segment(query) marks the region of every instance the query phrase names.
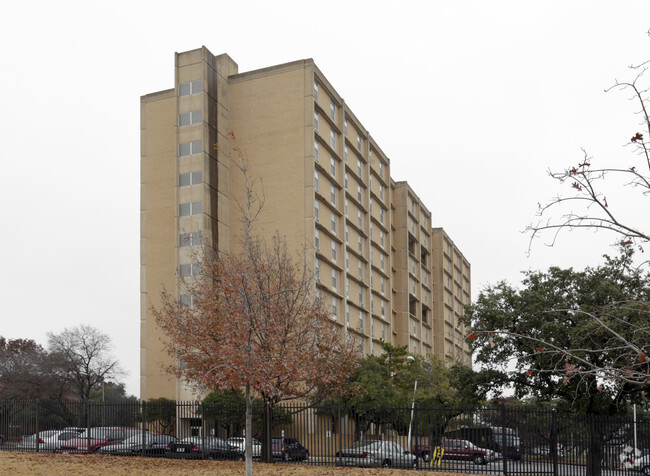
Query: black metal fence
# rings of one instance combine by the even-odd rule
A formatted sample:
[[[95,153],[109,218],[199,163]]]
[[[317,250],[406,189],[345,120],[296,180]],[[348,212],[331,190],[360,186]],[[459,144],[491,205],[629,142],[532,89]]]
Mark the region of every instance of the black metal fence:
[[[271,451],[275,461],[315,465],[396,466],[433,471],[450,471],[463,473],[553,475],[650,474],[650,421],[644,418],[568,414],[503,405],[495,407],[465,408],[377,408],[334,405],[280,404],[273,409],[271,417],[272,434]],[[0,402],[0,450],[83,452],[109,452],[110,448],[119,449],[113,453],[166,457],[241,458],[245,449],[242,445],[245,425],[245,410],[243,406],[210,405],[199,402],[93,402],[41,400]],[[253,415],[253,457],[260,457],[263,446],[263,408],[255,405]],[[229,451],[216,449],[225,440],[230,444]],[[58,436],[66,440],[56,440],[56,430],[66,430]]]

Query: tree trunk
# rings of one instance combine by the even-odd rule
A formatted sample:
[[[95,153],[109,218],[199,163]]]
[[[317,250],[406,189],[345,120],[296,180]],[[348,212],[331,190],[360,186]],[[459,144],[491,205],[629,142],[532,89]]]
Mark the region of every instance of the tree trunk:
[[[263,446],[262,461],[269,463],[273,462],[272,450],[272,446],[271,442],[272,438],[272,407],[268,401],[264,399],[263,415],[263,419],[262,440]]]

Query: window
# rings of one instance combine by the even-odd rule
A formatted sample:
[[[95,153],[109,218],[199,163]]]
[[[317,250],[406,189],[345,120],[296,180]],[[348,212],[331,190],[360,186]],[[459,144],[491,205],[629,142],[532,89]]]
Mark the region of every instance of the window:
[[[380,208],[380,222],[383,226],[384,222],[384,209],[382,208]]]
[[[202,152],[202,140],[197,140],[195,141],[187,142],[179,144],[179,156],[187,156],[197,154]]]
[[[363,240],[361,236],[359,236],[358,239],[358,250],[361,255],[363,252]]]
[[[346,277],[346,298],[349,298],[349,294],[350,284],[349,277]]]
[[[385,271],[385,256],[382,252],[382,254],[380,254],[380,266],[382,271]]]
[[[319,204],[319,200],[316,199],[315,202],[315,221],[318,222],[319,220],[319,210],[320,206]]]
[[[317,258],[315,261],[315,278],[317,282],[320,282],[320,266],[321,264],[319,259]]]
[[[191,264],[181,264],[179,267],[179,273],[181,277],[191,277],[198,276],[201,271],[201,266],[195,262]]]
[[[382,318],[385,318],[385,315],[386,305],[384,300],[382,300],[381,303],[381,314]]]
[[[332,261],[333,260],[335,263],[337,260],[337,246],[336,242],[332,241],[331,250]]]
[[[361,261],[358,264],[358,273],[359,279],[363,281],[363,273],[364,269],[363,264]]]
[[[336,113],[336,106],[334,102],[332,101],[330,101],[330,118],[334,121],[335,121]]]
[[[385,279],[382,275],[381,280],[381,290],[382,294],[385,294]]]
[[[362,210],[358,210],[358,227],[361,229],[363,229],[363,215],[361,211]]]
[[[319,163],[319,145],[318,141],[315,140],[314,143],[314,154],[315,162]]]
[[[350,307],[348,303],[346,303],[346,322],[347,326],[350,326]]]
[[[336,216],[332,211],[331,218],[331,229],[332,233],[336,234]]]
[[[371,325],[370,336],[371,338],[374,337],[374,320],[371,316],[370,321]]]
[[[384,247],[385,237],[385,233],[382,231],[380,231],[380,243],[382,247]]]
[[[357,136],[357,149],[360,153],[361,151],[361,138],[358,134]]]
[[[194,304],[195,296],[190,294],[183,294],[185,295],[180,295],[179,299],[180,303],[186,307],[194,307]]]
[[[357,174],[360,178],[362,175],[362,163],[360,159],[358,157],[357,160]]]
[[[349,253],[346,249],[345,256],[345,261],[346,271],[350,272],[349,271],[349,266],[350,258]]]
[[[193,80],[195,81],[187,82],[179,84],[179,97],[190,95],[197,94],[202,92],[202,80]]]
[[[315,80],[314,83],[313,90],[314,88],[313,94],[316,101],[318,101],[319,87],[318,83]]]
[[[200,246],[202,243],[202,231],[197,232],[180,234],[179,239],[179,247],[185,247]]]
[[[349,243],[349,226],[347,223],[345,226],[345,238],[346,244]]]
[[[336,148],[336,134],[334,130],[331,130],[330,133],[330,144],[331,148],[335,150]]]
[[[314,186],[316,191],[319,191],[319,172],[320,171],[316,170],[314,172]]]
[[[349,118],[345,117],[344,122],[344,133],[347,138],[348,135],[348,119]]]
[[[337,297],[333,296],[332,297],[332,317],[335,321],[337,319],[338,315],[338,303],[339,299]]]
[[[333,178],[336,178],[336,159],[332,156],[330,156],[330,173]]]
[[[314,113],[314,127],[315,131],[319,131],[319,114],[317,110],[315,110]]]
[[[332,289],[336,290],[337,288],[337,271],[334,269],[332,269]]]
[[[192,172],[179,174],[179,186],[189,186],[199,184],[202,182],[202,174],[201,170],[196,172]]]
[[[380,159],[379,164],[379,174],[382,179],[384,175],[383,172],[383,163]]]
[[[383,184],[380,184],[379,187],[379,192],[380,198],[383,202],[384,198],[384,188]]]
[[[179,216],[187,216],[198,215],[202,213],[202,202],[193,202],[191,203],[179,204]]]
[[[364,315],[363,311],[359,311],[359,330],[362,332],[364,332]]]
[[[202,122],[202,111],[200,110],[193,111],[179,114],[179,126],[185,126],[197,124]]]
[[[331,202],[334,205],[336,205],[336,188],[334,184],[330,184]]]
[[[363,290],[361,286],[359,288],[359,305],[362,306],[363,306]]]
[[[344,175],[344,186],[345,190],[349,190],[348,189],[349,176],[347,170]]]
[[[316,251],[320,251],[320,231],[321,230],[317,229],[315,231],[315,247]]]
[[[316,289],[316,295],[317,299],[319,299],[320,301],[321,295],[321,290],[318,286]]]
[[[349,150],[347,144],[345,144],[344,147],[344,160],[347,165],[348,161],[348,157],[349,153],[348,152]]]
[[[348,217],[349,213],[349,201],[347,197],[345,199],[345,216]]]
[[[362,190],[361,185],[358,184],[357,187],[357,198],[359,203],[362,203]]]

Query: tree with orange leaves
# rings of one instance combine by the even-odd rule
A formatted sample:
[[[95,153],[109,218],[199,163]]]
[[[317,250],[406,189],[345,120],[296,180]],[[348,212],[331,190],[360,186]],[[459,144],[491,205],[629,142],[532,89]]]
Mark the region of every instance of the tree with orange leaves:
[[[241,253],[223,253],[207,246],[194,257],[201,270],[199,275],[183,283],[186,293],[192,296],[191,306],[181,303],[169,292],[162,292],[162,306],[154,311],[156,321],[167,337],[166,349],[179,365],[170,366],[167,370],[188,382],[199,392],[221,389],[245,388],[246,408],[246,448],[252,447],[252,402],[254,393],[262,397],[267,409],[287,398],[306,398],[325,387],[332,393],[343,392],[349,375],[355,370],[358,360],[356,347],[341,336],[327,309],[316,295],[313,276],[305,263],[298,264],[291,259],[284,241],[277,233],[270,244],[253,235],[252,225],[263,205],[263,198],[254,192],[254,181],[244,153],[235,145],[233,163],[244,174],[246,201],[240,204],[243,225],[242,248]],[[246,451],[246,475],[252,474],[252,453]],[[270,442],[268,437],[264,443],[270,458]]]

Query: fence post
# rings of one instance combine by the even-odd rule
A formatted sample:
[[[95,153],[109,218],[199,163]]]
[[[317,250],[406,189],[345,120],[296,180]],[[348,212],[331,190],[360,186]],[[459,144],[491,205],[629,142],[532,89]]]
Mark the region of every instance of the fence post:
[[[141,413],[142,435],[141,456],[145,456],[146,434],[146,404],[145,400],[142,400],[141,405]]]
[[[201,444],[202,454],[202,458],[204,459],[206,458],[205,443],[205,420],[204,405],[203,401],[201,401],[200,406],[201,424],[200,428],[201,438],[202,446]]]
[[[336,463],[336,454],[342,454],[338,452],[343,448],[343,439],[342,441],[343,435],[343,431],[341,413],[341,404],[339,401],[337,410],[338,412],[338,426],[337,424],[338,432],[338,444],[335,453],[335,465]]]
[[[87,415],[86,419],[87,441],[87,453],[89,454],[91,453],[90,448],[90,439],[91,441],[90,430],[91,425],[90,422],[90,401],[86,399],[86,409]]]
[[[38,399],[36,401],[36,413],[35,417],[36,433],[36,452],[40,452],[40,440],[39,442],[40,437],[39,416],[39,409],[40,403]]]
[[[557,440],[557,416],[556,409],[552,409],[552,417],[551,440],[551,451],[553,467],[553,475],[558,476],[558,460],[557,447],[558,449]]]
[[[501,445],[503,461],[503,475],[508,476],[507,460],[506,453],[506,446],[507,442],[506,431],[506,410],[505,403],[501,403],[501,410],[502,440]]]

